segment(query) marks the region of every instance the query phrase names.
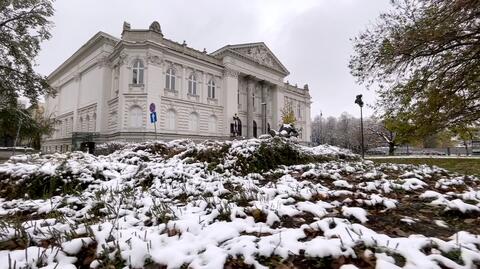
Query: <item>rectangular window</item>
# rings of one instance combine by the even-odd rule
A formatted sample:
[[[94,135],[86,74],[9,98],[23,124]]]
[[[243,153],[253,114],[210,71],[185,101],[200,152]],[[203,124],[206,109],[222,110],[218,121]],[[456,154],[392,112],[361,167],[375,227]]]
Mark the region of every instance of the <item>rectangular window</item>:
[[[137,69],[133,69],[133,76],[132,83],[134,84],[138,84],[137,77],[138,79],[138,71]]]
[[[192,81],[189,81],[188,86],[188,93],[191,95],[196,95],[197,91],[196,90],[196,82]]]
[[[215,99],[215,87],[213,86],[208,86],[208,97],[212,99]]]
[[[144,71],[145,70],[141,69],[139,71],[138,83],[141,84],[145,83],[144,82],[143,80],[144,76]]]

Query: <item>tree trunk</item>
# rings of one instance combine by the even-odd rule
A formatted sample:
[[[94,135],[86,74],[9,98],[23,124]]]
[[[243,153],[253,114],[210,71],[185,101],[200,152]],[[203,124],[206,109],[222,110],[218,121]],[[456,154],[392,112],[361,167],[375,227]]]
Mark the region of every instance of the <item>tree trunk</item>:
[[[388,143],[389,145],[389,156],[393,156],[394,155],[395,147],[395,143],[390,142]]]
[[[464,141],[465,150],[466,152],[466,156],[469,156],[468,147],[467,141]]]

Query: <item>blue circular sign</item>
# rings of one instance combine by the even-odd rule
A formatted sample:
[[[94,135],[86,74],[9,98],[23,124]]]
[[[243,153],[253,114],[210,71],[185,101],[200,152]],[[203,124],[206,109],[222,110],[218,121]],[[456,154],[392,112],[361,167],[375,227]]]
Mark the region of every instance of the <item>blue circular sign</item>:
[[[150,112],[155,112],[156,107],[154,103],[151,103],[149,108],[150,110]]]

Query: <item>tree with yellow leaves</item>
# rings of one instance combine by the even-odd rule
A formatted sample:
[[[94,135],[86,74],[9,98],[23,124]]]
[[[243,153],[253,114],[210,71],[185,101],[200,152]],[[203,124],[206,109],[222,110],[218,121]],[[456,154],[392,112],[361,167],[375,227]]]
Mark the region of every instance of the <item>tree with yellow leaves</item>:
[[[282,110],[281,108],[282,120],[282,124],[291,124],[292,126],[295,124],[296,120],[295,114],[293,109],[292,106],[291,102],[286,102],[283,108]]]

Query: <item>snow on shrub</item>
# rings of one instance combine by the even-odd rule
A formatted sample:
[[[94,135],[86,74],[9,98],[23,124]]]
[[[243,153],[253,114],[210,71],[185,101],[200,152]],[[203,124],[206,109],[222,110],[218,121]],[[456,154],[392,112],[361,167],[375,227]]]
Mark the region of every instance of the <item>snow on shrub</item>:
[[[339,267],[432,268],[448,265],[455,268],[475,268],[480,260],[478,235],[480,195],[478,179],[470,176],[459,177],[436,167],[383,164],[360,160],[357,155],[335,147],[324,146],[308,148],[286,138],[263,138],[235,141],[194,143],[190,140],[105,145],[105,154],[96,156],[81,152],[14,157],[0,167],[0,260],[5,261],[0,268],[9,268],[9,264],[24,268],[72,268],[81,266],[96,268],[267,268],[273,265],[288,268],[312,268],[334,264]]]

